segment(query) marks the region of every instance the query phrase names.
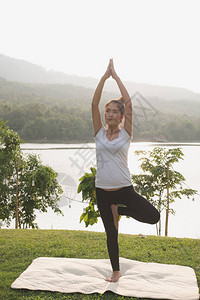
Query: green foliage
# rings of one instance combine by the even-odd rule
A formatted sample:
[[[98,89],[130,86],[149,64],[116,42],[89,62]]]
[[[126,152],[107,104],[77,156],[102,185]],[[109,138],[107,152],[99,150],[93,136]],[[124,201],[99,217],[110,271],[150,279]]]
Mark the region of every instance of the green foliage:
[[[46,212],[48,207],[51,207],[54,212],[61,213],[58,203],[62,190],[57,180],[57,174],[50,166],[43,166],[39,156],[35,155],[23,155],[20,146],[21,141],[18,134],[8,128],[6,124],[1,121],[0,126],[0,220],[4,221],[8,226],[12,219],[16,217],[16,212],[19,217],[18,220],[18,226],[25,228],[29,227],[34,228],[38,226],[34,221],[36,217],[35,211]],[[16,209],[16,208],[18,208],[18,213]]]
[[[98,218],[100,215],[98,209],[96,209],[97,202],[96,201],[95,181],[96,173],[96,169],[91,167],[91,169],[90,167],[91,173],[86,173],[79,179],[80,183],[78,187],[78,193],[82,192],[82,201],[89,201],[89,204],[85,209],[80,218],[80,222],[84,220],[86,227],[88,227],[88,225],[92,225],[98,222]]]
[[[39,156],[31,154],[27,155],[20,161],[19,177],[19,183],[18,187],[19,195],[19,227],[25,228],[30,227],[34,228],[38,226],[34,222],[36,216],[35,211],[47,212],[48,207],[51,207],[54,212],[62,214],[61,210],[59,208],[58,204],[62,190],[56,178],[57,174],[51,167],[47,166],[43,166]]]
[[[168,209],[167,200],[167,186],[169,186],[169,203],[174,202],[176,198],[182,199],[180,198],[185,195],[188,199],[197,193],[197,191],[192,189],[187,189],[183,188],[183,184],[185,180],[184,176],[180,173],[174,170],[172,165],[180,160],[184,156],[180,148],[175,148],[167,150],[164,148],[159,147],[155,147],[152,151],[135,151],[136,156],[142,155],[144,156],[138,160],[142,161],[141,165],[141,169],[145,174],[136,175],[132,175],[133,183],[136,191],[142,195],[152,203],[160,212]],[[169,165],[169,179],[167,173],[167,169]],[[175,213],[174,211],[169,209],[169,213]],[[161,221],[160,224],[159,233],[161,233]]]
[[[16,82],[10,82],[0,78],[0,116],[4,121],[8,121],[9,127],[18,132],[23,139],[27,141],[48,139],[46,140],[77,141],[82,142],[89,141],[93,141],[93,131],[91,119],[91,101],[94,90],[70,84],[27,84]],[[168,141],[199,141],[200,137],[200,105],[198,102],[184,101],[171,101],[156,99],[151,99],[151,103],[159,113],[152,118],[149,113],[145,118],[138,115],[134,120],[134,140],[151,141],[156,137],[160,135],[164,135]],[[100,107],[103,112],[103,105],[110,99],[119,97],[113,93],[103,92]],[[136,108],[134,101],[133,103],[134,108]]]
[[[0,121],[0,139],[1,147],[5,152],[10,151],[8,152],[18,151],[20,148],[20,144],[22,141],[19,136],[17,132],[13,132],[15,131],[9,129],[9,128],[6,124],[6,122],[3,122],[1,119]]]
[[[17,157],[21,157],[20,146],[21,141],[18,134],[12,130],[10,130],[6,124],[0,120],[0,220],[5,220],[9,225],[10,219],[11,221],[10,211],[13,205],[10,196],[10,192],[14,193],[13,192],[13,188],[10,184],[13,178],[14,173],[17,165]]]
[[[137,300],[137,298],[126,297],[120,296],[110,292],[107,292],[102,295],[98,294],[87,295],[78,293],[68,294],[54,292],[23,290],[14,290],[10,288],[12,283],[31,263],[35,259],[39,257],[60,257],[90,259],[109,259],[106,246],[106,237],[104,233],[100,233],[79,231],[57,230],[6,230],[0,229],[0,300],[12,300],[10,299],[20,300],[24,299],[29,300],[37,300],[42,299],[55,300],[79,300],[77,299],[90,300],[112,300],[133,299]],[[200,239],[184,239],[149,236],[142,238],[138,236],[119,234],[119,241],[120,257],[139,261],[160,263],[167,264],[175,264],[188,266],[194,269],[197,277],[198,285],[200,288],[200,254],[199,256],[200,243]]]

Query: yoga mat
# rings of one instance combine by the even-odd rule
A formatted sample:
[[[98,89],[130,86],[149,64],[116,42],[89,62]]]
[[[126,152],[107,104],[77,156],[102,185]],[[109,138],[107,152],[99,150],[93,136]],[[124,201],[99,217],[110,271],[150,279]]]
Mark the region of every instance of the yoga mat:
[[[16,289],[40,290],[67,293],[74,293],[76,292],[85,294],[98,293],[102,294],[107,291],[111,291],[117,294],[124,296],[159,299],[186,300],[199,300],[199,291],[195,274],[192,268],[183,266],[141,262],[122,258],[120,258],[121,276],[117,283],[110,283],[104,280],[111,275],[110,259],[83,259],[67,258],[45,257],[41,257],[34,260],[30,266],[12,283],[11,288]]]

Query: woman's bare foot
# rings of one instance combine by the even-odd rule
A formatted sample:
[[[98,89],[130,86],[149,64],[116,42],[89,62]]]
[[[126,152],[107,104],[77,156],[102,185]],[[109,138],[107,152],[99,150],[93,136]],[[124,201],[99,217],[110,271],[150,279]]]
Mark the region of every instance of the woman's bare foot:
[[[111,207],[112,212],[114,221],[115,228],[118,230],[119,224],[119,218],[118,209],[118,205],[112,204]]]
[[[120,277],[121,276],[120,271],[113,271],[112,275],[108,278],[106,279],[105,280],[109,282],[117,282]]]

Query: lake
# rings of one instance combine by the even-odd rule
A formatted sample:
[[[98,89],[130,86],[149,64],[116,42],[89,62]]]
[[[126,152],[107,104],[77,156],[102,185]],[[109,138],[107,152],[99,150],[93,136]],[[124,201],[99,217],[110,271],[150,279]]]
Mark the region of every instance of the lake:
[[[85,228],[84,223],[79,223],[80,216],[87,204],[81,203],[81,194],[76,194],[79,179],[90,167],[95,165],[95,143],[83,144],[30,144],[26,143],[21,145],[24,153],[30,153],[39,154],[42,160],[43,164],[51,166],[59,175],[58,179],[63,188],[64,192],[60,202],[60,206],[65,216],[59,216],[55,214],[49,209],[47,213],[37,213],[37,217],[36,221],[41,229],[63,229],[76,230],[105,231],[100,218],[97,224]],[[200,167],[200,143],[171,144],[167,143],[163,144],[157,143],[138,143],[131,143],[129,151],[128,161],[131,174],[138,174],[142,171],[139,167],[140,163],[137,156],[133,155],[135,150],[152,150],[155,146],[165,147],[166,149],[180,147],[184,154],[184,160],[174,165],[174,169],[180,172],[186,179],[185,184],[190,188],[198,190],[199,194],[194,196],[194,201],[189,200],[185,197],[176,200],[170,207],[176,211],[175,216],[170,214],[169,219],[169,224],[168,235],[172,237],[177,237],[200,238],[200,191],[199,187],[200,179],[199,173]],[[120,221],[119,232],[129,234],[156,235],[156,226],[147,224],[140,223],[132,219],[122,217]],[[164,229],[165,213],[161,215],[162,223],[162,235],[164,235]]]

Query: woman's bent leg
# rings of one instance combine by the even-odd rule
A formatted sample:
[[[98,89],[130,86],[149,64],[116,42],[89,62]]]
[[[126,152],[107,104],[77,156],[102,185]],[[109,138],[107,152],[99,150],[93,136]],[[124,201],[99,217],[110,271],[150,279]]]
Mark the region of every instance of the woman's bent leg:
[[[118,210],[119,215],[124,215],[132,217],[138,221],[150,224],[155,224],[159,221],[160,217],[160,214],[156,208],[148,201],[142,196],[136,192],[132,186],[123,189],[123,194],[121,195],[122,201],[122,203],[126,205],[126,207],[119,207]]]
[[[100,213],[105,229],[107,236],[107,246],[111,264],[113,271],[119,271],[119,256],[118,237],[118,230],[115,228],[113,216],[111,209],[111,205],[108,197],[108,193],[110,193],[98,188],[96,188],[96,194],[97,202]]]

